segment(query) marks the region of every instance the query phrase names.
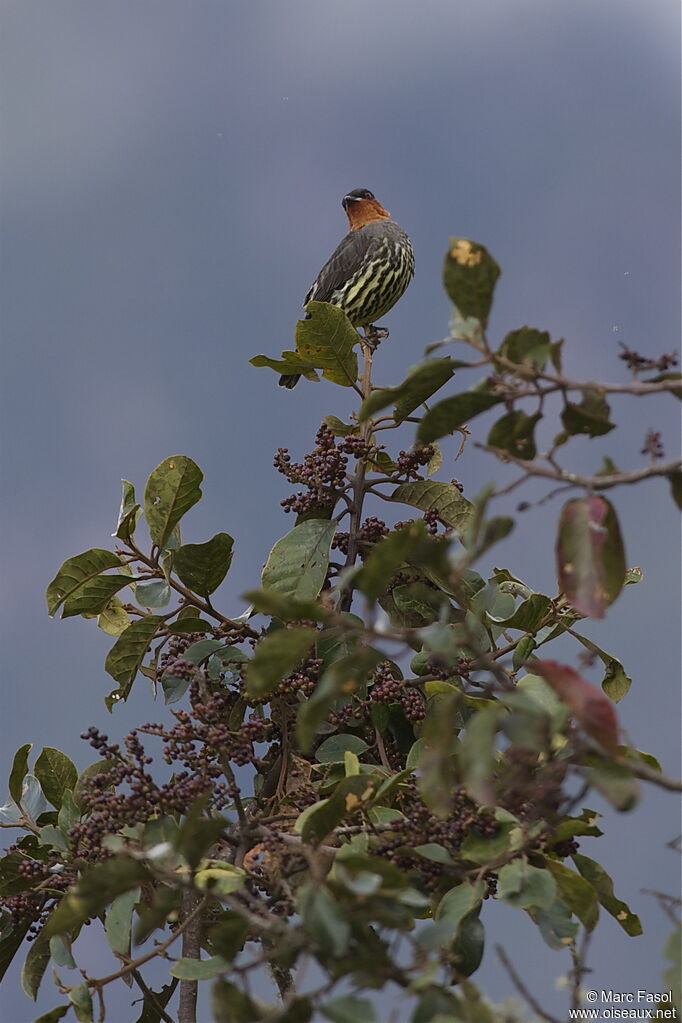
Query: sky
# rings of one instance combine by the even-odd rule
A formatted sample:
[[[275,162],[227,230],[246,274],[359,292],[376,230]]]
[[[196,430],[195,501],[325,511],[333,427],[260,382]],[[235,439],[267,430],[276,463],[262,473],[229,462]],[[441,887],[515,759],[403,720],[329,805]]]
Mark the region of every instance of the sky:
[[[326,383],[279,390],[273,373],[248,365],[252,355],[290,349],[303,295],[347,227],[340,200],[350,188],[370,187],[413,239],[417,269],[413,284],[385,322],[392,333],[375,360],[377,383],[394,385],[448,329],[449,303],[440,283],[441,262],[450,234],[485,243],[503,268],[489,327],[492,342],[525,323],[564,337],[566,374],[578,379],[624,380],[618,341],[654,357],[679,347],[679,12],[673,0],[575,0],[569,5],[536,0],[435,0],[255,1],[247,5],[206,0],[59,0],[6,0],[1,18],[2,416],[2,699],[0,774],[7,777],[14,750],[26,741],[60,747],[82,767],[93,759],[78,734],[94,723],[116,736],[162,712],[140,679],[128,704],[109,718],[102,701],[112,684],[101,667],[111,641],[86,620],[49,621],[43,590],[64,558],[111,541],[122,476],[142,487],[149,472],[169,454],[189,454],[205,470],[204,500],[187,516],[184,540],[197,543],[224,529],[236,538],[234,565],[220,592],[226,614],[240,613],[270,548],[293,524],[278,507],[288,490],[270,463],[279,445],[301,456],[325,413],[348,414],[350,395]],[[665,480],[614,492],[630,565],[641,565],[645,581],[622,594],[604,622],[589,623],[584,632],[623,660],[635,683],[618,710],[634,745],[658,755],[669,774],[679,771],[679,528]],[[620,895],[642,916],[646,936],[631,940],[607,917],[591,945],[594,987],[660,989],[661,950],[670,926],[644,887],[675,891],[679,861],[664,845],[678,833],[674,798],[648,788],[636,813],[606,815],[606,837],[581,850],[608,866]],[[593,473],[607,453],[625,470],[644,464],[640,449],[647,428],[661,430],[667,458],[676,456],[680,405],[664,395],[656,400],[614,399],[618,430],[598,441],[581,438],[564,450],[567,468]],[[529,510],[484,568],[503,564],[546,593],[554,588],[553,539],[560,502]],[[501,907],[488,944],[502,940],[541,1003],[561,1006],[553,980],[569,967],[520,916]],[[452,470],[471,497],[488,481],[510,477],[472,443]],[[19,990],[15,969],[2,984],[7,1023],[23,1023],[38,1014]],[[496,1000],[512,993],[490,947],[476,981]],[[42,1011],[57,1003],[48,979],[37,1003]],[[480,417],[472,439],[484,440],[490,420]]]

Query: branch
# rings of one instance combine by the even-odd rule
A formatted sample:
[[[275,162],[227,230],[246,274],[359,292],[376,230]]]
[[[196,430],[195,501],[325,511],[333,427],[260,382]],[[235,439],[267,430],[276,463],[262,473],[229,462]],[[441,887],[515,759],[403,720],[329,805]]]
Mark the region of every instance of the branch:
[[[180,984],[180,994],[178,1012],[179,1023],[196,1023],[196,1012],[198,992],[198,982],[194,980],[182,980]],[[199,960],[201,947],[200,938],[200,922],[196,915],[184,931],[182,943],[182,957],[192,959]],[[187,890],[183,893],[182,902],[182,913],[187,917],[191,916],[193,910],[201,900],[193,890]]]
[[[354,565],[358,549],[358,536],[362,514],[362,510],[365,491],[365,477],[367,465],[367,459],[363,456],[357,463],[356,472],[352,480],[352,490],[353,494],[348,535],[348,551],[345,564],[346,569]],[[364,366],[361,384],[363,398],[368,398],[371,393],[371,376],[373,356],[373,349],[366,339],[362,339],[361,344],[364,357]],[[350,581],[343,590],[339,604],[339,611],[349,611],[352,603],[354,586]],[[363,422],[360,435],[363,440],[368,443],[373,427],[373,420],[369,418]]]
[[[102,978],[92,978],[87,981],[88,985],[98,990],[110,983],[136,970],[147,962],[162,955],[175,940],[181,936],[194,920],[203,910],[208,900],[204,897],[168,938],[159,944],[155,945],[154,949],[143,956],[128,963],[119,970]]]
[[[649,382],[635,381],[613,384],[594,381],[574,381],[563,376],[544,372],[532,367],[516,363],[499,354],[491,352],[488,348],[489,354],[488,361],[502,367],[518,378],[536,383],[540,380],[546,381],[553,386],[546,388],[539,388],[533,393],[546,394],[556,391],[580,391],[591,390],[614,394],[622,393],[637,396],[668,391],[674,393],[680,389],[681,383],[679,379],[673,379]]]
[[[158,1014],[160,1019],[167,1023],[176,1023],[167,1013],[159,1000],[156,992],[149,988],[144,979],[136,968],[131,974],[135,982],[143,993],[145,997],[144,1000],[149,1003]],[[176,978],[172,978],[171,985],[171,996],[179,982]]]
[[[509,462],[524,470],[525,478],[535,476],[550,479],[572,486],[595,490],[606,489],[625,484],[633,484],[650,477],[667,476],[682,468],[682,460],[678,459],[627,472],[605,475],[597,475],[587,476],[567,471],[559,467],[545,466],[537,462],[518,458],[500,449],[479,443],[475,443],[476,448],[495,455],[500,461]],[[507,487],[505,493],[520,483],[522,479]]]
[[[548,1023],[561,1023],[558,1019],[547,1012],[542,1008],[534,997],[529,991],[517,973],[502,946],[496,944],[495,949],[497,955],[519,994],[523,997],[533,1010],[539,1016]]]

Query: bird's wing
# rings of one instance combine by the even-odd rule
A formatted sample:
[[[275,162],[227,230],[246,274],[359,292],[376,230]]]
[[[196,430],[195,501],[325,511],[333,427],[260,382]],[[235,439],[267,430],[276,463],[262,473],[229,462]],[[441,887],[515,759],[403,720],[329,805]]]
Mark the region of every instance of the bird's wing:
[[[350,279],[357,271],[368,256],[380,243],[379,239],[371,233],[361,229],[347,233],[323,267],[308,292],[304,300],[304,307],[310,300],[329,302],[335,291]]]

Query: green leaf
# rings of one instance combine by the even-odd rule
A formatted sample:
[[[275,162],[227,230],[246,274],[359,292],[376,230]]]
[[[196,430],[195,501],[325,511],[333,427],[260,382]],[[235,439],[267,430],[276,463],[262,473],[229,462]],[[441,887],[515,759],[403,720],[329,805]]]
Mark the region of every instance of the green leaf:
[[[550,598],[544,594],[534,593],[519,605],[511,616],[501,620],[495,619],[496,623],[506,630],[511,628],[520,630],[527,633],[535,633],[541,628],[553,608],[553,604]]]
[[[24,923],[15,928],[4,938],[0,939],[0,980],[2,979],[13,960],[17,952],[22,945],[29,928],[29,922]]]
[[[607,607],[616,599],[625,582],[626,566],[625,552],[617,517],[612,505],[602,496],[571,499],[563,507],[560,518],[556,549],[559,586],[575,609],[588,617],[603,618]]]
[[[251,603],[255,612],[266,614],[284,621],[294,621],[303,619],[324,622],[329,618],[329,612],[320,604],[313,600],[298,600],[271,588],[260,588],[262,589],[248,591],[242,597]]]
[[[557,895],[557,887],[555,879],[549,871],[532,866],[523,859],[518,858],[501,868],[498,877],[498,897],[510,905],[522,908],[535,907],[548,910],[553,904]]]
[[[122,894],[115,899],[107,911],[105,919],[105,930],[108,942],[112,950],[124,956],[130,956],[132,917],[133,908],[140,898],[140,888],[136,887]]]
[[[54,935],[49,940],[50,954],[55,964],[70,969],[76,969],[77,967],[71,951],[71,943],[69,939],[62,935]]]
[[[369,748],[366,742],[357,735],[339,733],[331,736],[322,742],[315,752],[315,759],[320,763],[343,763],[345,751],[351,751],[359,756]]]
[[[315,370],[313,362],[301,358],[296,352],[288,351],[283,351],[279,360],[263,355],[256,356],[249,360],[250,364],[258,368],[263,367],[271,368],[279,374],[287,375],[302,374],[306,379],[318,382],[319,378]]]
[[[93,1023],[93,1007],[91,994],[87,982],[83,983],[73,988],[68,991],[68,997],[74,1009],[74,1012],[79,1023]]]
[[[94,548],[68,559],[63,563],[56,575],[47,588],[46,595],[49,616],[52,618],[61,605],[84,584],[94,579],[107,569],[121,567],[120,558],[115,554],[104,549]]]
[[[209,632],[212,630],[212,625],[207,619],[203,619],[199,617],[180,617],[174,622],[168,624],[168,631],[172,634],[189,634]]]
[[[303,842],[321,842],[347,815],[364,804],[373,796],[376,786],[376,781],[366,775],[352,775],[342,779],[336,787],[332,796],[308,807],[298,816],[294,829],[300,832]]]
[[[602,391],[597,389],[583,389],[583,398],[580,404],[567,403],[562,413],[561,417],[564,428],[569,435],[586,434],[591,437],[600,436],[609,432],[616,426],[609,421],[610,409]]]
[[[139,605],[145,608],[161,608],[167,606],[170,600],[171,592],[169,584],[163,579],[152,579],[139,582],[135,585],[135,596]]]
[[[480,880],[472,883],[465,882],[452,888],[442,897],[435,911],[435,920],[446,919],[457,929],[463,918],[479,907],[486,892],[486,884]]]
[[[15,754],[11,770],[8,784],[10,795],[17,805],[20,805],[22,796],[23,786],[23,781],[28,771],[28,756],[34,744],[28,743],[21,746]]]
[[[44,747],[35,763],[34,772],[46,797],[58,810],[62,804],[62,799],[66,789],[73,790],[78,777],[77,769],[68,756],[57,749],[50,747]]]
[[[249,924],[235,913],[227,911],[208,932],[209,949],[212,953],[220,955],[231,962],[242,950],[249,931]]]
[[[349,424],[345,423],[336,416],[331,414],[324,417],[324,422],[329,428],[335,436],[347,437],[347,436],[359,434],[361,428],[356,424]]]
[[[126,585],[130,585],[132,581],[131,576],[122,574],[101,574],[81,585],[64,600],[61,618],[79,615],[100,615],[109,604],[113,596]]]
[[[272,589],[298,600],[311,600],[317,597],[323,585],[328,566],[330,546],[336,530],[336,524],[323,519],[309,519],[295,527],[274,545],[262,573],[262,587]]]
[[[162,1019],[161,1011],[165,1008],[172,997],[175,991],[178,982],[175,979],[168,984],[163,986],[160,991],[154,991],[150,989],[144,993],[142,1002],[143,1006],[141,1014],[138,1017],[136,1023],[161,1023]]]
[[[562,899],[583,924],[588,931],[592,931],[598,922],[599,912],[597,894],[593,886],[579,874],[557,861],[547,858],[546,863],[547,869],[553,876]]]
[[[441,540],[437,540],[428,534],[424,523],[417,521],[388,534],[375,544],[356,576],[356,585],[370,600],[380,597],[399,568],[406,562],[415,565],[446,569],[446,543]]]
[[[210,540],[202,544],[189,544],[181,546],[173,555],[173,568],[183,583],[200,596],[207,597],[219,587],[229,570],[232,560],[233,537],[224,532],[219,532]]]
[[[583,761],[589,768],[586,774],[586,780],[595,788],[620,812],[626,812],[630,810],[637,804],[640,794],[640,787],[637,779],[627,765],[593,756],[586,756]]]
[[[439,619],[449,604],[445,595],[425,582],[417,581],[392,588],[392,597],[406,625],[413,624],[417,626],[431,623]]]
[[[418,785],[420,794],[428,807],[438,816],[444,819],[451,811],[452,792],[455,786],[454,765],[453,758],[457,713],[461,694],[453,688],[451,692],[441,696],[437,701],[431,701],[427,710],[427,716],[422,727],[422,738],[426,741],[420,752]]]
[[[325,956],[338,958],[346,952],[351,934],[350,924],[339,904],[325,887],[310,886],[306,885],[299,892],[299,909],[305,926]]]
[[[278,630],[268,635],[258,643],[254,656],[248,666],[246,677],[247,692],[249,696],[262,697],[268,695],[281,679],[290,673],[309,651],[317,635],[316,630],[309,628],[287,628]]]
[[[451,484],[430,480],[409,482],[399,485],[387,499],[412,506],[424,511],[434,509],[443,523],[459,531],[464,528],[471,513],[472,505],[460,492],[458,488]]]
[[[246,880],[246,872],[240,868],[221,860],[208,859],[200,862],[198,871],[195,876],[195,884],[200,889],[208,891],[218,896],[230,894],[244,887]]]
[[[493,298],[494,288],[501,271],[499,266],[484,246],[465,238],[451,237],[443,268],[443,281],[446,292],[463,318],[475,317],[485,330]]]
[[[61,1005],[63,1006],[58,1006],[37,1018],[33,1023],[56,1023],[63,1018],[70,1009],[70,1005]]]
[[[471,421],[475,417],[491,408],[502,400],[500,396],[483,390],[474,391],[470,390],[444,399],[432,407],[425,415],[417,430],[417,442],[422,443],[428,443],[439,439],[451,433],[456,429]]]
[[[347,387],[353,386],[358,376],[357,356],[352,347],[359,342],[359,335],[342,309],[329,303],[311,301],[306,306],[307,318],[297,322],[295,334],[296,349],[300,357],[323,371],[323,376],[332,382]]]
[[[97,617],[97,625],[105,634],[117,637],[121,635],[128,627],[131,621],[130,617],[119,598],[113,597],[109,603]]]
[[[562,899],[557,898],[553,905],[547,909],[534,908],[529,911],[532,918],[539,928],[543,938],[550,948],[557,949],[562,949],[572,945],[579,929],[578,923],[572,920],[570,911]]]
[[[320,1006],[320,1010],[325,1017],[334,1023],[375,1023],[376,1017],[374,1007],[369,1000],[352,996],[340,996]]]
[[[221,978],[212,987],[212,1017],[216,1023],[256,1023],[263,1019],[263,1012],[255,1004],[249,996],[233,983]]]
[[[183,658],[193,664],[198,665],[202,664],[210,656],[215,653],[222,652],[228,660],[234,652],[236,659],[240,659],[241,651],[235,652],[233,647],[226,647],[223,641],[214,639],[201,639],[191,644],[183,654]]]
[[[59,828],[52,825],[46,825],[40,829],[38,839],[40,845],[48,845],[55,849],[66,851],[69,847],[66,834]]]
[[[50,959],[49,939],[45,935],[43,930],[29,947],[28,953],[21,970],[21,986],[26,996],[35,1002],[40,984]]]
[[[437,843],[432,842],[419,845],[414,847],[413,851],[420,856],[432,862],[450,865],[454,865],[454,861],[449,851],[443,846]]]
[[[208,959],[200,960],[192,958],[181,958],[176,961],[170,971],[171,975],[181,980],[198,981],[216,977],[220,974],[229,971],[231,964],[220,956],[214,956]]]
[[[132,483],[125,479],[121,479],[122,493],[116,529],[113,536],[126,542],[134,532],[141,513],[141,506],[136,503],[135,489]]]
[[[571,635],[585,647],[597,656],[604,664],[606,668],[601,684],[604,691],[615,703],[619,702],[628,692],[632,683],[632,679],[627,674],[622,664],[613,656],[600,648],[593,642],[577,632],[570,630]]]
[[[682,469],[678,469],[668,474],[667,478],[669,482],[670,486],[671,495],[677,506],[682,510]]]
[[[626,904],[615,897],[612,879],[599,863],[581,854],[575,853],[572,858],[581,875],[595,888],[600,903],[617,921],[629,936],[638,936],[643,932],[639,919]]]
[[[461,741],[460,754],[460,763],[464,785],[470,796],[482,805],[494,805],[494,795],[492,783],[492,777],[495,760],[495,737],[502,709],[496,704],[492,705],[476,712],[468,721]]]
[[[117,858],[100,863],[83,875],[74,889],[62,899],[46,922],[45,931],[47,937],[68,932],[99,913],[119,895],[150,879],[149,871],[143,863],[129,858]]]
[[[411,368],[404,382],[398,386],[377,390],[368,398],[364,400],[359,413],[359,421],[364,421],[376,412],[390,405],[395,405],[393,417],[396,422],[401,422],[436,392],[454,375],[455,363],[450,357],[424,361]]]
[[[152,471],[147,481],[144,497],[144,510],[152,540],[157,547],[163,549],[172,532],[186,512],[199,501],[202,495],[200,484],[203,479],[203,473],[193,460],[183,455],[177,455],[166,459]]]
[[[484,926],[478,916],[478,910],[464,917],[459,926],[457,936],[449,950],[453,965],[453,976],[457,981],[472,975],[478,968],[483,958],[485,935]]]
[[[514,457],[526,460],[531,460],[535,458],[537,451],[534,438],[534,429],[541,416],[541,412],[530,416],[521,410],[513,410],[505,415],[494,424],[488,435],[487,444],[492,447],[508,452]]]
[[[107,703],[110,710],[114,702],[127,699],[134,679],[157,631],[163,620],[162,616],[148,615],[131,624],[121,635],[109,652],[105,661],[105,669],[110,676],[120,684],[120,688],[109,696]]]
[[[530,327],[522,327],[507,334],[500,347],[499,354],[510,361],[517,364],[531,367],[540,370],[544,369],[552,350],[549,333]]]

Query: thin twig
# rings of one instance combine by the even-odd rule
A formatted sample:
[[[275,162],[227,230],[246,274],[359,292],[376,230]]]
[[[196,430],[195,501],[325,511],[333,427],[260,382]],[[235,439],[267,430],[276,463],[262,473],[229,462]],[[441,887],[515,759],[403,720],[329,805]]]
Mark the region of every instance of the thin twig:
[[[570,485],[595,490],[607,489],[621,485],[633,484],[651,477],[668,476],[682,468],[682,460],[679,459],[652,465],[634,471],[604,475],[593,475],[589,476],[570,472],[560,468],[547,467],[535,461],[523,460],[497,448],[475,442],[475,448],[493,454],[504,462],[512,463],[525,471],[525,478],[532,476],[546,478]],[[501,492],[507,492],[514,487],[510,486],[507,490]],[[514,486],[523,481],[519,479]]]
[[[496,944],[495,949],[497,955],[515,987],[518,992],[538,1015],[548,1023],[561,1023],[558,1019],[543,1009],[527,988],[516,971],[502,946]]]
[[[137,969],[131,972],[133,979],[145,996],[144,1000],[150,1004],[161,1020],[165,1023],[175,1023],[171,1016],[168,1015],[161,1003],[156,992],[147,985],[144,979]],[[179,982],[177,978],[172,978],[170,995],[172,995]]]

